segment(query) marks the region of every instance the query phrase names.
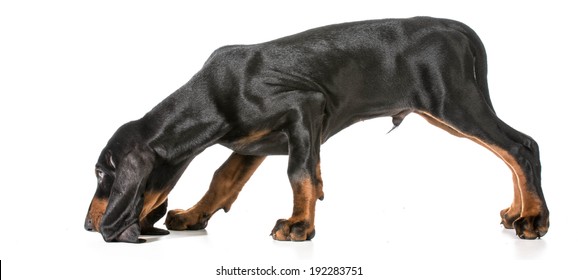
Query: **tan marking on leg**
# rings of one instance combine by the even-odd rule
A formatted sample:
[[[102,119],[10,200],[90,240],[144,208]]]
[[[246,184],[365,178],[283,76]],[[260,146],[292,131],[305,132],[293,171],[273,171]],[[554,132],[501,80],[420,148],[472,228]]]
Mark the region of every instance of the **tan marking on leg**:
[[[206,195],[207,199],[202,200],[203,204],[209,210],[211,214],[220,209],[222,209],[226,212],[228,212],[245,184],[264,160],[266,156],[256,157],[249,165],[245,161],[245,156],[234,154],[227,161],[220,169],[215,172],[213,179],[210,185],[209,190]]]
[[[502,218],[502,223],[505,228],[512,229],[513,227],[513,222],[521,215],[522,207],[520,189],[518,186],[518,181],[515,173],[512,174],[515,187],[514,188],[514,198],[512,203],[510,207],[504,209],[499,213]]]
[[[536,215],[540,212],[541,207],[541,203],[536,194],[528,191],[527,184],[527,180],[522,169],[513,156],[512,156],[505,150],[495,145],[486,143],[480,139],[474,136],[466,134],[426,112],[416,112],[432,124],[447,131],[455,136],[467,138],[483,146],[495,154],[503,160],[513,173],[514,183],[514,199],[512,207],[515,214],[519,208],[520,217]]]
[[[302,241],[310,239],[314,236],[315,226],[314,228],[316,200],[320,198],[320,194],[321,184],[315,186],[309,176],[292,185],[294,202],[292,216],[286,220],[282,219],[278,221],[271,233],[272,237],[276,240],[283,241]]]
[[[512,207],[520,207],[520,216],[524,217],[531,216],[535,216],[539,214],[541,209],[541,203],[537,195],[532,192],[529,192],[527,186],[527,179],[521,167],[517,162],[515,158],[506,151],[494,145],[489,145],[510,167],[513,171],[514,177],[517,181],[517,188],[515,188],[514,192],[518,197],[517,202],[515,197]]]
[[[293,216],[288,220],[295,220],[293,221],[301,220],[305,220],[313,222],[314,218],[315,204],[317,198],[317,194],[316,187],[312,183],[310,178],[306,178],[298,184],[294,193],[294,203]]]
[[[139,219],[141,221],[146,218],[146,216],[152,212],[155,209],[165,202],[167,198],[170,191],[147,191],[144,195],[144,201],[142,210],[140,214]]]
[[[246,156],[235,153],[233,153],[229,158],[214,174],[212,181],[208,190],[198,203],[186,210],[170,210],[167,216],[166,224],[169,229],[184,230],[194,225],[205,222],[217,211],[221,209],[228,212],[245,184],[264,160],[265,156]],[[249,157],[253,159],[248,161]]]
[[[96,198],[96,197],[91,201],[89,213],[89,218],[93,226],[93,230],[99,232],[100,228],[101,220],[104,213],[108,204],[108,199],[104,199]]]

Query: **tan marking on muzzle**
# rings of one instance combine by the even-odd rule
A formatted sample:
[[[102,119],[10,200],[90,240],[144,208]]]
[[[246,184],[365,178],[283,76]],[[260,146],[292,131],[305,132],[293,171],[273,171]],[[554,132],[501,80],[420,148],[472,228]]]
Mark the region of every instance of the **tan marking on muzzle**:
[[[105,211],[108,204],[108,199],[96,198],[95,196],[91,202],[89,210],[88,218],[89,218],[93,226],[93,230],[97,231],[98,233],[100,230],[100,226],[102,217]]]

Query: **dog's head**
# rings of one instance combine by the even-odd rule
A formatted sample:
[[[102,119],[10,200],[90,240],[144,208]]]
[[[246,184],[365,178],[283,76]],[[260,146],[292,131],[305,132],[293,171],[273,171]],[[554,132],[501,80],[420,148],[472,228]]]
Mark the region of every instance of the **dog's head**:
[[[106,242],[118,241],[134,243],[143,242],[139,238],[140,232],[139,217],[143,208],[144,194],[147,174],[151,169],[151,161],[147,154],[139,150],[132,145],[123,145],[125,138],[117,132],[102,151],[96,164],[95,171],[97,182],[97,189],[91,201],[84,225],[86,230],[100,232]]]

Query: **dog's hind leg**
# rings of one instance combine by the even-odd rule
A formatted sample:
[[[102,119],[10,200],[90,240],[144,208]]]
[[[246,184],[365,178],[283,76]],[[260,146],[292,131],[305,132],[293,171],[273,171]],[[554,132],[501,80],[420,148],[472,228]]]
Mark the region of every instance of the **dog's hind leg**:
[[[507,228],[515,228],[517,234],[520,238],[533,239],[546,235],[549,225],[549,213],[541,186],[541,168],[537,143],[530,137],[517,131],[499,119],[489,105],[476,97],[480,95],[472,94],[454,98],[449,102],[443,104],[443,110],[420,111],[416,112],[433,124],[457,136],[468,138],[488,149],[501,158],[512,171],[514,182],[514,199],[512,205],[501,212],[503,226]]]
[[[218,210],[222,209],[227,213],[245,184],[264,160],[266,156],[252,156],[233,153],[221,167],[215,172],[209,188],[207,192],[197,204],[187,210],[174,209],[168,212],[165,222],[168,229],[173,230],[195,230],[204,229],[207,225],[210,218]]]

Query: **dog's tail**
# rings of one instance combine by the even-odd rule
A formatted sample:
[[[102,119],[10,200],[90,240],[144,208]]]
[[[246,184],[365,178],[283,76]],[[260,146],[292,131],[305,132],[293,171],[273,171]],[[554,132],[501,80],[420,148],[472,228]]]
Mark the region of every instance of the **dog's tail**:
[[[487,77],[488,68],[487,61],[487,57],[485,48],[481,40],[474,30],[464,24],[460,24],[461,30],[468,38],[470,42],[470,48],[474,56],[474,71],[475,79],[480,90],[483,98],[487,105],[495,112],[489,96],[489,89]]]

